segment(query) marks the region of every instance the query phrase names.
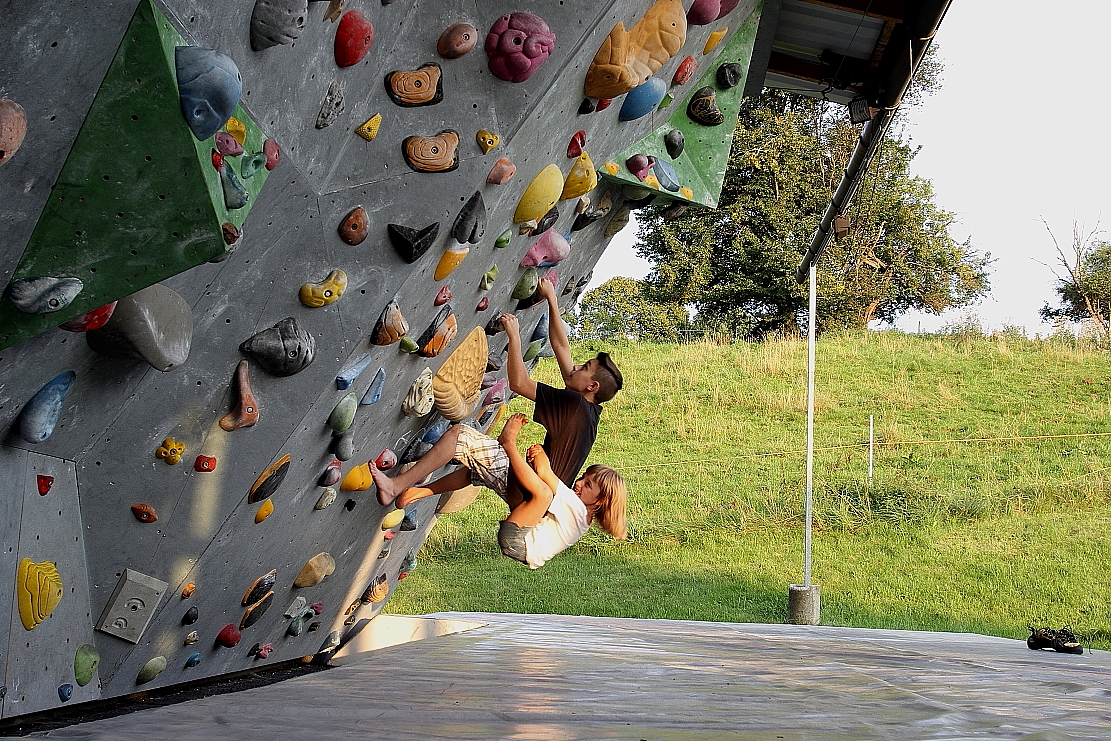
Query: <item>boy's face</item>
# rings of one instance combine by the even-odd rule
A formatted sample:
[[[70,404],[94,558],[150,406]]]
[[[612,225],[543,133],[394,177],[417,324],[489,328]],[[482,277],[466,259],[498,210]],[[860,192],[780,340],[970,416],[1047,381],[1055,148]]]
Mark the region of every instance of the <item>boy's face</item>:
[[[594,383],[594,373],[598,360],[594,358],[580,365],[574,366],[567,382],[567,388],[582,393],[590,390],[590,384]]]
[[[601,492],[597,483],[592,476],[587,475],[582,477],[575,481],[574,486],[574,490],[576,494],[584,504],[589,505],[597,503],[601,497]]]

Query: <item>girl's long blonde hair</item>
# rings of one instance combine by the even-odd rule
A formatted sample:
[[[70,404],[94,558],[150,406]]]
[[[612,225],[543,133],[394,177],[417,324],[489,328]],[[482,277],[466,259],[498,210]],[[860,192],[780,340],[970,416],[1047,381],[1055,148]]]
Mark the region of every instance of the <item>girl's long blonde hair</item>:
[[[611,467],[599,464],[588,466],[583,475],[591,477],[597,484],[601,496],[596,504],[595,519],[603,530],[616,539],[623,540],[627,538],[626,514],[627,486],[620,474]]]

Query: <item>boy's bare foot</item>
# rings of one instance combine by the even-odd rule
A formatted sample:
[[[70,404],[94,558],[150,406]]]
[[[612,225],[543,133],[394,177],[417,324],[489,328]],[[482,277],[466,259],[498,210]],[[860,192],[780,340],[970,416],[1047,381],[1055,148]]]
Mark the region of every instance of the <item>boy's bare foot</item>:
[[[380,471],[372,461],[369,467],[370,473],[376,487],[376,492],[378,500],[383,506],[389,506],[395,503],[399,493],[395,489],[393,482],[383,471]]]
[[[498,438],[498,442],[504,446],[509,445],[515,445],[518,434],[523,427],[528,423],[528,419],[524,414],[517,413],[510,416],[506,422],[501,433]]]
[[[397,508],[403,509],[413,502],[431,496],[436,493],[432,490],[426,487],[410,487],[400,494],[394,502]]]
[[[553,473],[548,456],[540,444],[531,445],[526,454],[526,460],[542,478],[546,473]]]

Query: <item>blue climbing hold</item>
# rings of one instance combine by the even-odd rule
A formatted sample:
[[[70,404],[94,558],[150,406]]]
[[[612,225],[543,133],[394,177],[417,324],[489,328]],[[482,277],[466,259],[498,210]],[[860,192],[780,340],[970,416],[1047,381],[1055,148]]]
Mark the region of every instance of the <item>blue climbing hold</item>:
[[[662,159],[657,158],[652,168],[661,186],[665,189],[672,192],[677,192],[680,187],[677,174],[673,166],[668,162]]]
[[[421,440],[426,443],[434,444],[446,432],[450,425],[450,421],[446,419],[441,419],[426,431]]]
[[[336,386],[337,390],[347,390],[352,384],[366,369],[372,361],[372,355],[368,352],[350,366],[342,371],[336,376]]]
[[[223,52],[196,46],[180,46],[175,49],[175,63],[182,111],[187,124],[196,138],[203,141],[214,135],[234,113],[242,92],[242,78],[234,61]]]
[[[361,399],[360,404],[367,405],[375,403],[379,401],[384,387],[385,375],[384,368],[380,367],[377,372],[370,386]]]
[[[52,434],[60,416],[64,400],[74,383],[77,374],[73,371],[67,371],[60,374],[43,386],[27,403],[20,414],[19,427],[20,438],[29,443],[37,444],[47,440]]]
[[[73,685],[68,683],[58,686],[58,694],[59,698],[63,703],[71,699],[73,691]]]
[[[662,78],[652,77],[642,84],[634,88],[627,93],[618,115],[619,121],[631,121],[644,116],[656,109],[667,92],[667,84]]]
[[[540,318],[530,339],[530,342],[547,339],[549,335],[549,318],[547,313],[544,313]]]
[[[200,653],[192,653],[187,659],[185,663],[185,668],[191,668],[196,666],[200,663],[201,657]]]
[[[225,205],[230,210],[241,209],[247,204],[249,196],[248,192],[236,175],[229,161],[225,161],[220,169],[220,173]]]

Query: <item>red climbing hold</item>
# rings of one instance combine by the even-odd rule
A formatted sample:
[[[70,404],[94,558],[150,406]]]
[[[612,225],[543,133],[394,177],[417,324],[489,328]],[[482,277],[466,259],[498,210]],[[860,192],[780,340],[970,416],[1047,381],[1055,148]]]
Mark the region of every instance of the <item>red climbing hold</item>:
[[[376,467],[380,470],[385,471],[394,468],[397,464],[397,455],[390,449],[386,447],[374,461]]]
[[[452,297],[452,293],[449,286],[445,283],[439,290],[434,300],[434,306],[440,306],[448,302]]]
[[[489,300],[487,296],[483,296],[480,300],[476,306],[476,311],[484,311],[488,309],[489,305]]]
[[[263,146],[263,151],[266,158],[265,167],[268,171],[272,170],[280,163],[280,150],[276,141],[272,139],[265,139]]]
[[[365,57],[374,39],[374,30],[372,24],[360,11],[352,9],[346,12],[341,19],[337,29],[334,45],[334,49],[336,62],[339,67],[348,67],[356,64]]]
[[[223,165],[224,155],[215,149],[213,149],[212,152],[211,159],[213,166],[217,171],[221,170]]]
[[[217,465],[217,459],[214,457],[198,455],[195,461],[194,466],[195,470],[199,472],[211,472],[215,470]]]
[[[38,491],[41,496],[45,496],[49,492],[55,477],[42,475],[37,475],[37,485]]]
[[[672,85],[685,85],[692,77],[697,67],[697,62],[693,56],[688,55],[684,58],[675,71],[672,81]]]
[[[567,148],[567,158],[576,158],[580,156],[585,146],[586,138],[585,131],[579,129],[572,137]]]
[[[235,646],[239,643],[241,636],[239,629],[233,623],[229,623],[221,629],[216,638],[215,642],[219,645],[230,648]]]
[[[596,112],[600,112],[604,110],[609,107],[613,100],[612,98],[599,99],[596,108]]]

